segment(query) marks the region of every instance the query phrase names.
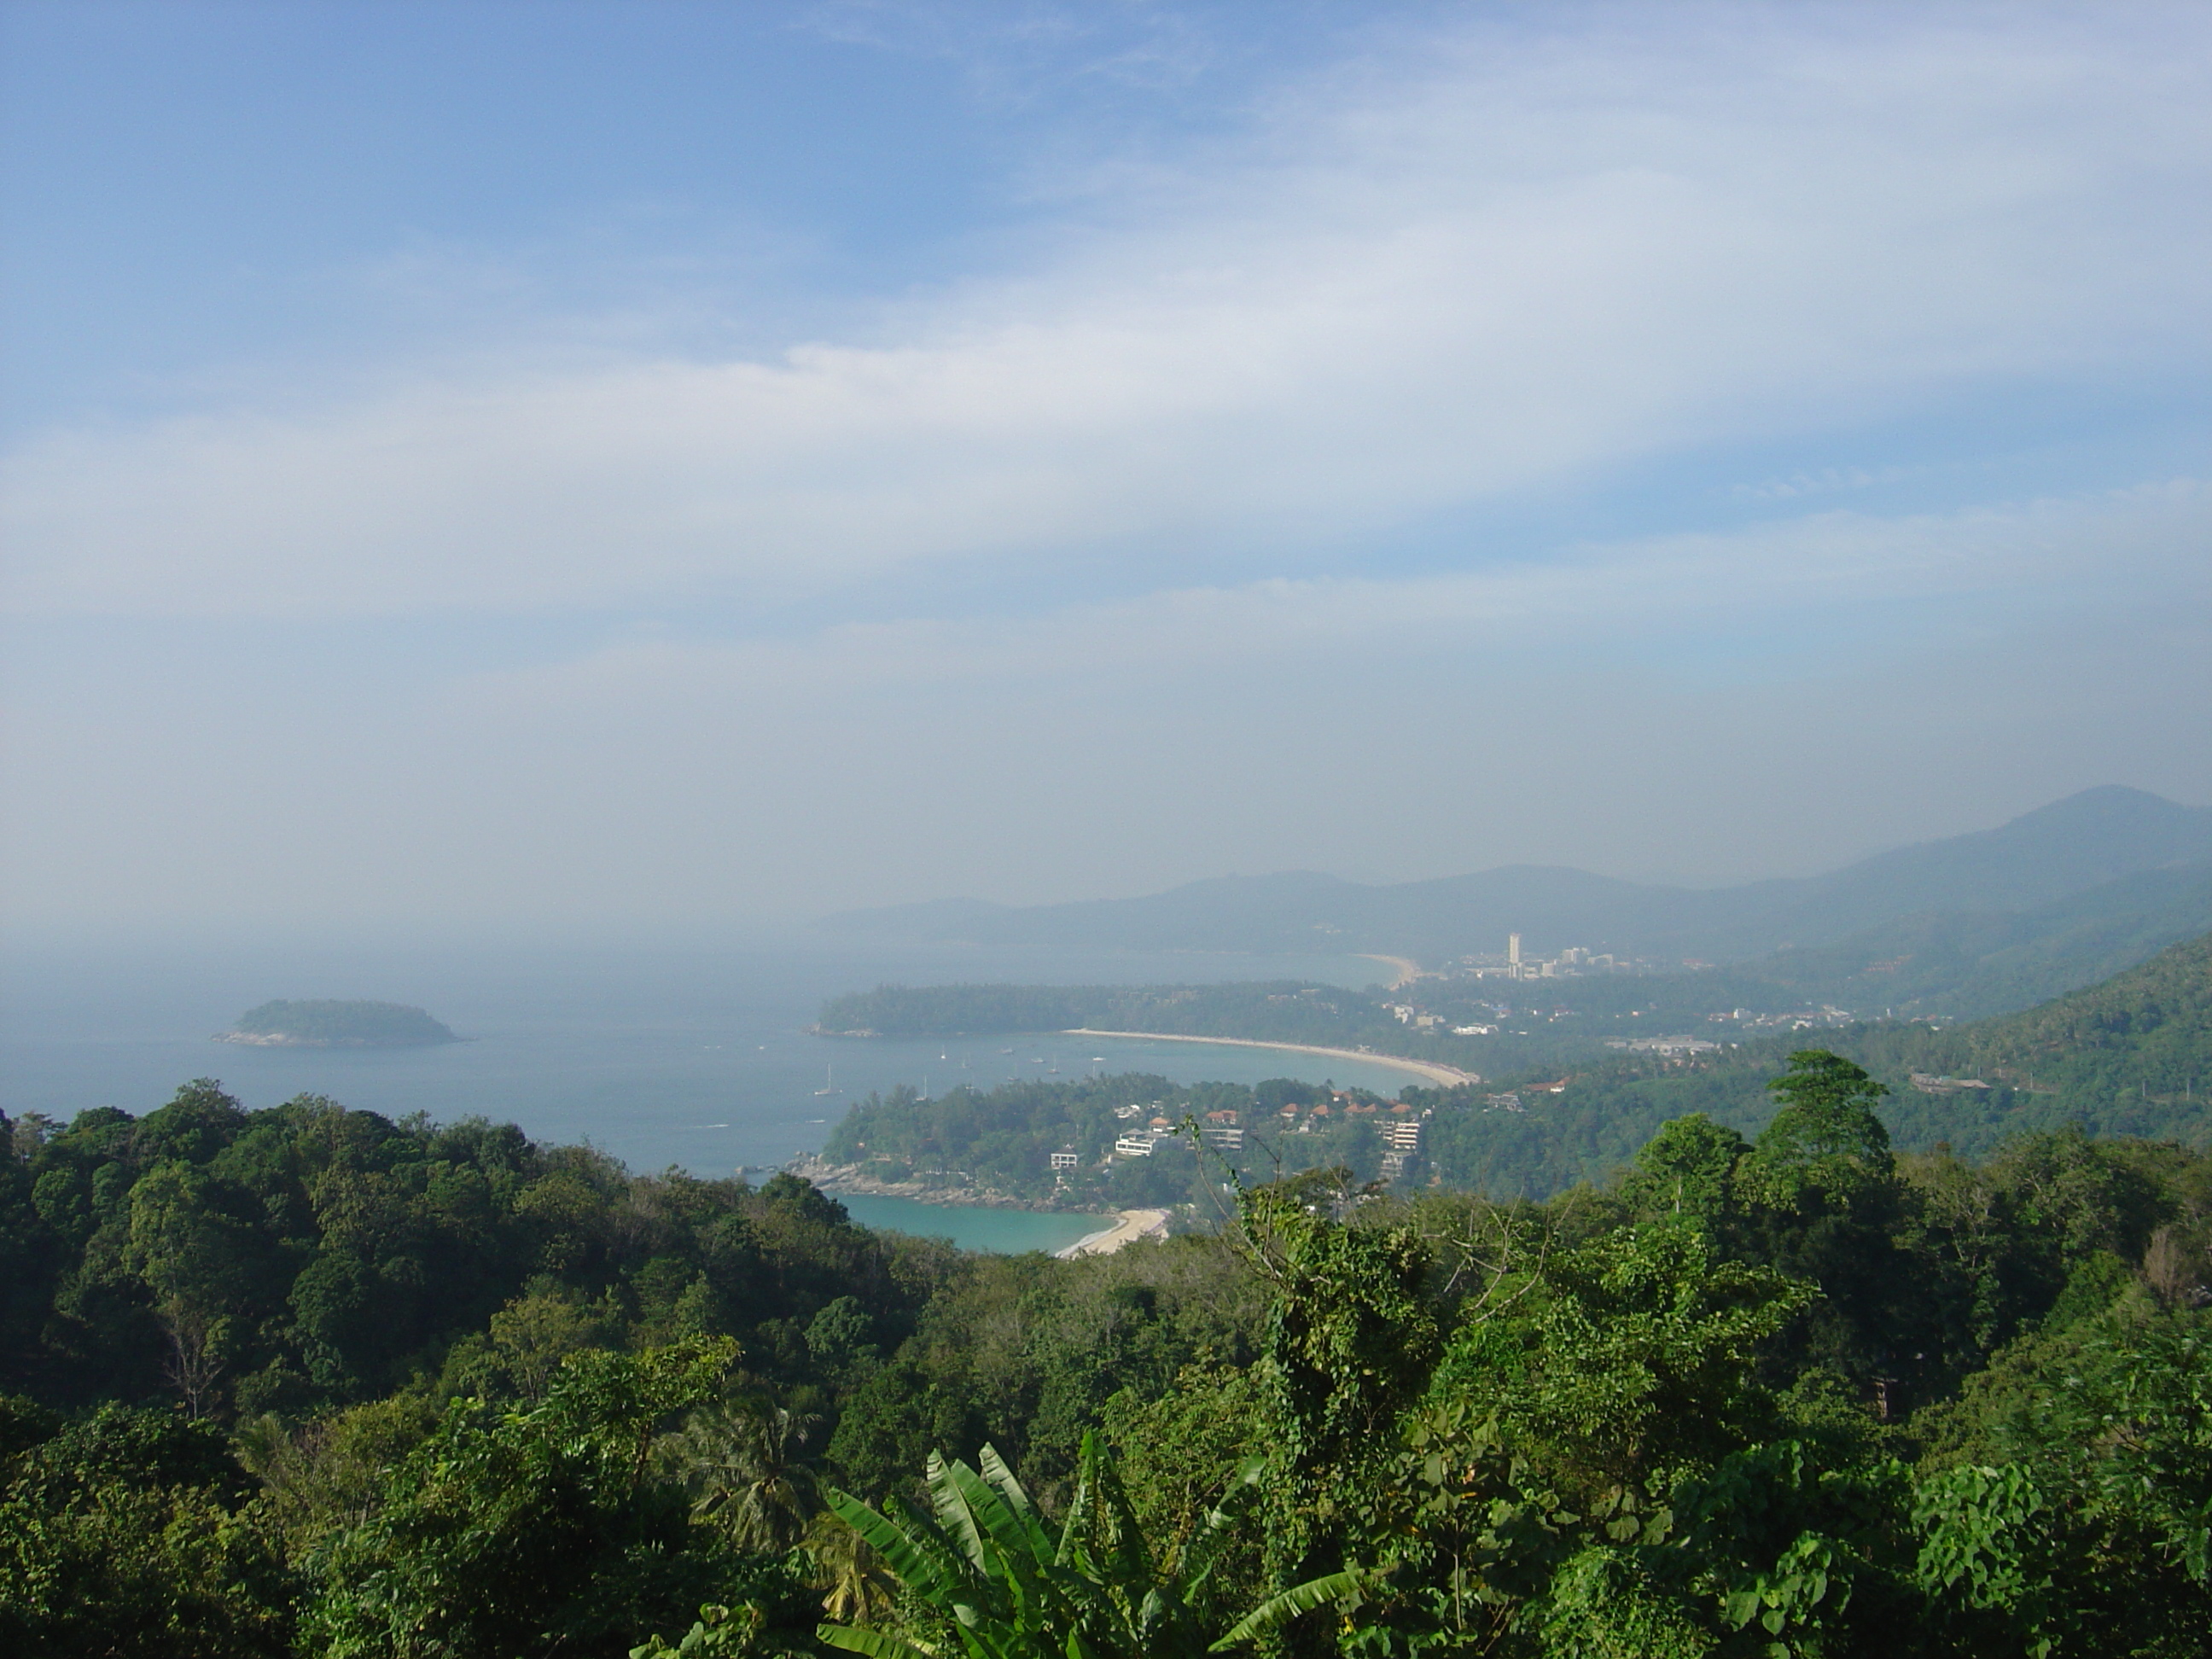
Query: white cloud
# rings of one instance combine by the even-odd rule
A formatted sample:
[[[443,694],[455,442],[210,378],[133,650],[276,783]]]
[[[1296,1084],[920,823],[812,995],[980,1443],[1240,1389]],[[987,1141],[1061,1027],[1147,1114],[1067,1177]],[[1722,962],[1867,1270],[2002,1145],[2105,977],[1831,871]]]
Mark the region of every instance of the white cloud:
[[[2212,732],[2183,711],[2212,697],[2212,489],[2186,481],[2109,495],[1909,519],[1827,512],[1736,532],[1583,546],[1553,564],[1389,580],[1340,578],[1184,589],[1017,618],[911,618],[734,642],[632,641],[530,670],[434,672],[399,660],[431,631],[410,625],[324,651],[345,628],[133,629],[92,657],[58,648],[15,710],[7,859],[16,910],[58,926],[83,916],[450,927],[624,919],[689,924],[963,891],[1018,900],[1140,891],[1222,871],[1315,867],[1396,879],[1523,860],[1729,880],[1835,864],[1883,843],[1982,827],[2075,788],[2116,781],[2205,799]],[[307,638],[282,654],[252,641],[265,631]]]
[[[1665,33],[1599,31],[1518,41],[1489,31],[1433,45],[1418,71],[1400,62],[1286,92],[1256,131],[1173,173],[1095,181],[1027,269],[906,302],[869,343],[805,343],[771,361],[601,360],[589,367],[413,371],[386,392],[307,411],[216,410],[146,427],[54,434],[21,447],[5,467],[10,601],[21,612],[307,617],[623,605],[711,594],[745,600],[837,592],[892,570],[950,560],[1110,561],[1133,544],[1269,554],[1382,537],[1407,520],[1686,447],[1905,410],[1931,396],[2039,376],[2173,369],[2205,356],[2203,198],[2212,167],[2212,28],[2203,12],[1966,13],[1967,23],[1779,9],[1702,14]]]
[[[562,360],[417,362],[358,369],[352,391],[204,400],[193,418],[47,434],[5,459],[9,603],[16,613],[7,858],[20,909],[51,917],[685,919],[964,891],[1041,899],[1299,865],[1401,878],[1524,859],[1739,878],[1990,823],[2073,788],[2114,779],[2203,799],[2207,646],[2212,489],[2199,482],[1961,507],[1977,470],[1909,452],[1859,472],[1780,438],[2001,403],[2015,388],[2147,386],[2205,368],[2212,13],[1796,8],[1534,9],[1284,88],[1236,139],[1040,183],[1048,224],[995,269],[751,360],[648,347],[635,317],[568,329]],[[1735,445],[1700,480],[1785,517],[1723,533],[1637,534],[1504,556],[1455,510],[1592,483],[1628,496],[1654,456]],[[1909,517],[1811,509],[1871,480],[1951,506]],[[659,612],[667,633],[606,644],[607,611]],[[671,332],[761,339],[753,314]]]
[[[2091,496],[1889,520],[1840,511],[1771,522],[1724,534],[1676,535],[1578,548],[1549,562],[1398,579],[1333,577],[1164,590],[1117,602],[1070,605],[1046,614],[838,623],[804,635],[714,643],[632,639],[550,665],[469,676],[465,700],[526,720],[632,721],[643,709],[776,702],[820,708],[825,700],[1079,683],[1095,678],[1206,681],[1301,661],[1406,662],[1440,653],[1474,652],[1585,665],[1626,647],[1648,660],[1698,659],[1711,644],[1765,635],[1789,648],[1762,672],[1784,678],[1832,671],[1838,652],[1917,652],[2129,606],[2191,607],[2212,604],[2212,489],[2191,479]],[[1857,616],[1881,617],[1880,638],[1870,644]]]

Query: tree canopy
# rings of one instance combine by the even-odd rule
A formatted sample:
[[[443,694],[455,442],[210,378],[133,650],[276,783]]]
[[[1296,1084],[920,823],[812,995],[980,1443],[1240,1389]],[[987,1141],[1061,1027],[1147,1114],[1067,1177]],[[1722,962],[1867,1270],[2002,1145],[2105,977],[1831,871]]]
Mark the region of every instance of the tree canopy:
[[[1978,1159],[1892,1146],[1893,1097],[1858,1060],[1806,1048],[1767,1074],[1775,1109],[1752,1137],[1695,1112],[1669,1121],[1610,1179],[1535,1200],[1370,1180],[1347,1165],[1265,1170],[1231,1184],[1218,1227],[1082,1261],[981,1256],[854,1227],[834,1198],[787,1174],[762,1184],[632,1173],[589,1149],[537,1146],[509,1125],[390,1121],[311,1097],[252,1113],[204,1081],[153,1112],[9,1123],[0,1142],[0,1650],[63,1655],[412,1656],[1269,1652],[1303,1655],[2184,1655],[2212,1640],[2212,1159],[2174,1144],[2034,1131]]]

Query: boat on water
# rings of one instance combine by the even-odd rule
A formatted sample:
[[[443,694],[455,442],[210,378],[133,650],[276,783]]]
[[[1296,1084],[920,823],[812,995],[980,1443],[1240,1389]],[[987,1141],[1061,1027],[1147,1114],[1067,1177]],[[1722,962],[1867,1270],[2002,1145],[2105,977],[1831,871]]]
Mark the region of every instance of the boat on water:
[[[816,1097],[825,1097],[841,1096],[843,1091],[836,1087],[834,1081],[834,1064],[826,1068],[825,1086],[812,1092]]]

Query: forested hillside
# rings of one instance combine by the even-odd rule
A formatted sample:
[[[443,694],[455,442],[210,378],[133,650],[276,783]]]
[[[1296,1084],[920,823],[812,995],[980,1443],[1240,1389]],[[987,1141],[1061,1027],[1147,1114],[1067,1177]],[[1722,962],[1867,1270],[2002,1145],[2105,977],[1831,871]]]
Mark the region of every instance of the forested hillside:
[[[59,1127],[33,1115],[11,1126],[0,1384],[62,1406],[99,1398],[149,1398],[177,1387],[243,1414],[308,1413],[378,1395],[427,1372],[461,1387],[471,1376],[546,1367],[592,1333],[631,1325],[666,1332],[705,1325],[740,1336],[756,1357],[800,1350],[802,1328],[824,1303],[843,1297],[892,1326],[912,1299],[901,1276],[931,1273],[932,1248],[845,1227],[842,1211],[803,1183],[782,1178],[761,1188],[680,1175],[635,1176],[590,1147],[536,1146],[513,1125],[397,1123],[313,1096],[251,1114],[204,1079],[143,1118],[102,1108]]]
[[[1258,1182],[1316,1167],[1343,1167],[1362,1182],[1380,1177],[1385,1146],[1380,1127],[1410,1109],[1366,1092],[1277,1079],[1252,1086],[1217,1083],[1177,1085],[1165,1078],[1138,1073],[1066,1082],[1017,1081],[985,1091],[960,1089],[926,1101],[907,1088],[856,1103],[830,1133],[820,1158],[880,1182],[915,1182],[955,1199],[963,1194],[1052,1202],[1068,1208],[1196,1205],[1218,1216],[1219,1187],[1225,1176]],[[1152,1143],[1142,1156],[1115,1156],[1116,1142],[1133,1133]],[[1075,1154],[1074,1168],[1054,1168],[1055,1154]],[[1224,1128],[1237,1129],[1235,1146],[1219,1144]]]
[[[1847,1060],[1811,1051],[1792,1060],[1755,1140],[1695,1115],[1668,1124],[1614,1180],[1534,1205],[1427,1188],[1393,1199],[1328,1169],[1224,1194],[1224,1228],[1080,1261],[982,1257],[860,1230],[807,1184],[633,1176],[588,1149],[536,1146],[510,1127],[395,1123],[312,1098],[251,1114],[204,1083],[155,1112],[11,1124],[0,1172],[8,1399],[0,1402],[0,1651],[131,1656],[908,1653],[1161,1655],[1250,1645],[1287,1655],[1481,1652],[1504,1656],[2196,1654],[2212,1629],[2212,1162],[2180,1148],[2063,1133],[2019,1138],[1985,1162],[1891,1152],[1880,1086]]]
[[[2066,996],[2021,1015],[1964,1029],[1954,1039],[1963,1045],[1966,1065],[2021,1080],[2039,1071],[2042,1085],[2086,1103],[2100,1097],[2119,1105],[2130,1092],[2142,1101],[2192,1105],[2201,1102],[2201,1085],[2212,1079],[2212,934],[2171,949],[2103,984]]]
[[[2212,930],[2212,864],[2199,863],[2136,873],[2020,911],[1938,909],[1863,927],[1828,945],[1786,949],[1736,966],[1753,997],[1771,1000],[1778,993],[1809,1003],[1832,1002],[1852,1009],[1893,1008],[1903,1013],[1980,1018],[2013,1012],[2110,977],[2171,945]]]
[[[2073,1126],[2093,1134],[2138,1136],[2202,1147],[2212,1141],[2205,1090],[2212,1082],[2212,935],[2172,947],[2108,981],[2016,1015],[1942,1030],[1915,1025],[1857,1026],[1821,1033],[1822,1043],[1857,1060],[1893,1091],[1883,1113],[1900,1146],[1988,1154],[2010,1136]],[[1745,1131],[1757,1131],[1771,1109],[1764,1083],[1794,1039],[1778,1036],[1683,1059],[1626,1054],[1577,1065],[1563,1073],[1508,1078],[1481,1091],[1406,1091],[1404,1097],[1437,1109],[1431,1159],[1447,1182],[1503,1194],[1547,1193],[1619,1165],[1667,1120],[1701,1110]],[[1483,1110],[1499,1090],[1515,1092],[1521,1111]],[[1556,1093],[1525,1086],[1548,1079],[1563,1085]]]

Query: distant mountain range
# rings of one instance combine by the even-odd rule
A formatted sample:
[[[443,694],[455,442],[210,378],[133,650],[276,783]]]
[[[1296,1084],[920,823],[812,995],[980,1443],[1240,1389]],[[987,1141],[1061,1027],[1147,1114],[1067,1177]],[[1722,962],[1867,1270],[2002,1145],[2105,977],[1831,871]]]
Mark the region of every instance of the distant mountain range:
[[[1296,953],[1329,950],[1409,956],[1427,964],[1502,949],[1508,933],[1521,933],[1528,953],[1548,956],[1572,945],[1633,957],[1759,965],[1761,975],[1824,994],[1971,1014],[2020,1007],[2118,971],[2172,943],[2212,929],[2212,808],[2185,806],[2140,790],[2109,786],[2083,792],[1985,831],[1893,849],[1826,875],[1706,890],[1639,884],[1567,867],[1519,866],[1422,882],[1370,885],[1307,872],[1200,881],[1151,896],[1023,908],[957,899],[842,914],[819,924],[832,932],[1001,945]]]

